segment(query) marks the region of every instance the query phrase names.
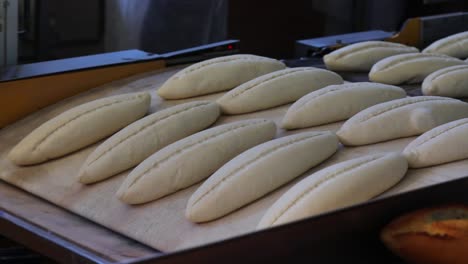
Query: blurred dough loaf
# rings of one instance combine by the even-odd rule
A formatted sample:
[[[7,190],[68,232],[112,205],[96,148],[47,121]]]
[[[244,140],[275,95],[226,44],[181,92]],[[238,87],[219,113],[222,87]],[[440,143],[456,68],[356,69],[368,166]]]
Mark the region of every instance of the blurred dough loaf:
[[[403,153],[406,157],[411,168],[417,168],[431,166],[440,164],[464,159],[468,159],[468,118],[458,120],[444,124],[426,132],[413,141],[404,149]]]
[[[339,85],[331,85],[322,89],[312,92],[301,98],[289,108],[282,122],[282,127],[286,129],[293,129],[309,127],[335,122],[347,119],[362,110],[373,105],[384,102],[397,99],[403,98],[407,95],[404,90],[398,87],[384,84],[365,82],[359,83],[347,83]]]
[[[126,178],[117,193],[118,197],[123,201],[130,204],[137,204],[151,201],[192,185],[208,177],[228,161],[242,152],[254,146],[274,138],[277,129],[274,122],[263,119],[251,119],[248,120],[230,123],[205,130],[171,144],[160,150],[148,158],[135,168]]]
[[[66,111],[43,124],[34,130],[15,146],[9,154],[9,159],[18,165],[29,165],[39,163],[68,154],[98,141],[112,134],[145,115],[149,108],[151,98],[149,94],[145,92],[120,95],[100,99],[83,104]]]
[[[452,66],[465,64],[464,61],[444,55],[439,54],[417,53],[412,54],[402,54],[389,57],[377,62],[372,68],[369,74],[369,78],[371,81],[396,85],[404,83],[420,83],[430,74],[440,69]]]
[[[166,99],[181,99],[203,95],[228,90],[257,77],[271,72],[283,69],[286,67],[283,63],[277,60],[269,58],[253,55],[242,54],[220,57],[196,63],[180,71],[168,79],[157,91],[158,95]]]
[[[387,154],[383,153],[366,156],[342,162],[331,166],[314,173],[296,184],[279,198],[267,211],[256,228],[265,228],[286,223],[308,217],[364,202],[384,192],[402,179],[407,171],[407,164],[406,160],[402,155],[394,153]]]
[[[227,163],[206,180],[191,197],[188,203],[186,211],[186,217],[193,222],[201,222],[213,220],[229,213],[261,197],[293,179],[326,159],[336,152],[339,144],[337,137],[334,133],[327,131],[323,132],[307,132],[284,137],[261,144],[242,153]]]
[[[130,168],[136,165],[163,147],[178,140],[197,132],[207,127],[216,121],[220,114],[219,106],[216,103],[207,101],[198,101],[183,104],[168,108],[157,112],[133,123],[117,133],[96,148],[88,157],[80,171],[80,182],[85,183],[91,183],[105,179]]]
[[[402,44],[383,41],[366,41],[353,44],[340,48],[324,56],[324,61],[328,69],[336,71],[369,71],[375,63],[387,57],[404,53],[416,53],[420,51],[417,48],[408,46]]]
[[[381,239],[388,248],[396,254],[403,258],[407,263],[422,264],[464,264],[468,263],[468,256],[467,252],[468,244],[468,206],[466,204],[447,204],[434,207],[421,209],[411,212],[399,217],[383,228],[380,235]]]
[[[434,42],[422,51],[424,53],[432,53],[443,54],[454,57],[459,58],[468,58],[468,31],[467,31],[449,36],[445,38],[440,39]]]
[[[468,65],[458,65],[441,69],[431,74],[424,79],[422,86],[422,91],[424,95],[433,95],[450,97],[459,98],[464,97],[468,97]]]
[[[468,117],[468,104],[459,100],[445,97],[427,96],[418,96],[405,98],[391,101],[372,106],[360,112],[346,121],[342,126],[337,133],[341,143],[352,146],[370,144],[399,138],[419,135],[439,125],[459,119]]]
[[[289,68],[264,75],[243,84],[230,91],[217,100],[220,105],[223,113],[232,114],[238,114],[251,112],[266,109],[285,104],[295,101],[309,92],[319,89],[332,84],[339,84],[343,83],[343,79],[337,74],[327,70],[310,67],[301,67],[297,68]]]

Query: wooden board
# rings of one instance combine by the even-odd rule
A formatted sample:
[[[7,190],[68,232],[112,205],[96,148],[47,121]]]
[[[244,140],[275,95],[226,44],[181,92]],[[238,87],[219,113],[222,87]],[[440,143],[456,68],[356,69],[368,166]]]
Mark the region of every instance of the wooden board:
[[[160,253],[153,249],[94,223],[86,219],[30,194],[5,182],[0,181],[0,233],[4,236],[16,241],[32,250],[49,257],[60,263],[88,263],[90,259],[97,262],[105,260],[113,262],[120,262],[132,260],[154,255]],[[42,237],[51,242],[58,244],[55,247],[40,241]],[[12,224],[2,224],[2,220],[8,221]]]
[[[68,99],[34,113],[0,131],[0,178],[27,191],[102,225],[157,249],[169,252],[205,244],[254,231],[256,225],[267,209],[273,203],[293,184],[305,176],[320,169],[342,161],[368,154],[381,152],[400,151],[415,138],[407,138],[366,146],[350,148],[341,147],[340,151],[325,162],[306,173],[301,177],[251,204],[221,219],[203,224],[193,224],[184,218],[184,212],[187,201],[198,186],[198,184],[157,201],[137,206],[130,206],[122,203],[114,195],[128,171],[106,181],[89,186],[85,186],[77,182],[77,173],[87,156],[94,150],[98,143],[67,156],[35,166],[17,167],[6,159],[7,152],[26,135],[42,123],[70,108],[95,99],[117,94],[147,90],[152,92],[151,112],[166,108],[170,106],[188,101],[206,99],[215,100],[220,94],[205,96],[190,100],[164,101],[154,93],[155,89],[180,68],[170,68],[118,81]],[[390,195],[468,175],[468,161],[465,160],[434,167],[409,171],[404,180],[385,194]],[[235,116],[222,116],[215,125],[250,118],[267,118],[279,123],[289,106],[282,106],[270,110]],[[337,130],[342,123],[336,123],[323,126],[289,132],[278,129],[277,137],[299,132],[317,130]]]

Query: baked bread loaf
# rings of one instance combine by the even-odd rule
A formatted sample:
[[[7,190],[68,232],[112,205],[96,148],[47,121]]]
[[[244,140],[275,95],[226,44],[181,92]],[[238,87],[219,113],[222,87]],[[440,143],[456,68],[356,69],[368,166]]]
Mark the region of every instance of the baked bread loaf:
[[[214,123],[220,115],[220,111],[219,107],[216,103],[208,101],[198,101],[178,105],[157,112],[133,123],[112,136],[100,145],[90,154],[80,170],[79,175],[80,182],[87,184],[96,182],[105,179],[130,168],[138,164],[160,149],[176,141],[186,137],[203,129]]]
[[[383,228],[380,238],[389,249],[409,263],[420,264],[464,264],[468,263],[468,206],[465,204],[450,204],[414,211],[399,217]]]
[[[196,63],[180,71],[168,79],[160,88],[157,92],[159,96],[165,99],[181,99],[219,92],[231,89],[243,83],[260,76],[271,72],[283,69],[286,67],[283,63],[277,60],[269,58],[254,55],[240,54],[215,58]]]
[[[406,92],[399,87],[383,84],[367,82],[359,82],[357,83],[348,83],[337,85],[331,85],[322,89],[312,92],[301,98],[290,107],[284,117],[282,123],[282,127],[286,129],[294,129],[315,126],[339,121],[347,119],[364,109],[376,104],[406,97]]]
[[[431,74],[425,78],[422,84],[422,93],[425,95],[431,95],[451,97],[459,98],[460,97],[468,97],[468,65],[458,65],[441,69]]]
[[[437,126],[459,119],[468,117],[468,104],[459,100],[445,97],[429,96],[418,96],[399,99],[375,105],[368,108],[360,112],[349,119],[344,123],[337,133],[341,143],[345,145],[354,146],[370,144],[399,138],[419,135]]]
[[[310,67],[301,67],[297,68],[290,68],[273,72],[259,77],[243,84],[228,92],[216,101],[221,107],[223,113],[230,114],[238,114],[247,113],[270,108],[296,101],[299,98],[310,92],[332,84],[339,84],[343,83],[343,79],[336,73],[322,69]]]
[[[411,168],[418,168],[436,165],[468,158],[468,142],[467,138],[468,132],[468,118],[453,121],[437,127],[426,132],[413,141],[404,149],[403,154],[406,157]]]
[[[324,56],[324,61],[327,68],[334,71],[369,71],[375,63],[387,57],[404,53],[416,53],[420,51],[417,48],[408,46],[402,44],[383,41],[367,41],[349,45],[336,50]]]
[[[369,79],[374,82],[377,82],[396,85],[406,83],[420,83],[430,74],[440,69],[456,65],[462,65],[466,62],[455,58],[440,54],[418,53],[414,53],[410,54],[402,54],[389,57],[377,62],[372,68],[369,74]]]
[[[326,159],[337,151],[339,143],[335,134],[328,131],[323,132],[307,132],[284,137],[261,144],[242,153],[228,162],[205,181],[190,198],[186,210],[186,217],[193,222],[203,222],[213,220],[229,213],[261,197],[282,185],[290,181]]]
[[[18,165],[30,165],[39,163],[68,154],[98,141],[112,134],[145,115],[149,109],[151,97],[147,92],[119,95],[100,99],[83,104],[68,110],[46,122],[34,130],[15,146],[8,155],[9,159]]]
[[[131,171],[117,192],[119,199],[128,204],[138,204],[151,201],[190,186],[208,177],[227,162],[247,149],[274,138],[276,131],[275,123],[264,119],[252,119],[248,120],[230,123],[205,130],[180,140],[165,147],[152,155]]]
[[[295,185],[279,198],[267,211],[256,228],[265,228],[282,224],[349,206],[366,201],[382,193],[400,181],[404,176],[407,170],[407,164],[406,160],[402,155],[395,153],[367,155],[366,156],[350,160],[336,164],[321,170],[307,177]]]
[[[454,57],[459,58],[468,58],[468,31],[459,33],[437,40],[427,47],[421,52],[426,53],[432,53],[443,54]]]

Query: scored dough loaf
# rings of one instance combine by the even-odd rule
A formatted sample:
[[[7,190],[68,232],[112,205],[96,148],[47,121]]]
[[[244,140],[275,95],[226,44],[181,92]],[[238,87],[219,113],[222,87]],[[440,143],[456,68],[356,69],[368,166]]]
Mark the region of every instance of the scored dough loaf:
[[[228,92],[217,100],[223,112],[227,114],[236,114],[247,113],[270,108],[295,101],[309,92],[319,89],[332,84],[339,84],[343,83],[343,79],[337,74],[327,70],[310,67],[301,67],[297,68],[290,68],[273,72],[259,77],[243,84]]]
[[[158,150],[167,145],[201,130],[209,126],[216,121],[220,114],[219,106],[216,103],[207,101],[198,101],[183,104],[168,108],[157,112],[133,123],[117,133],[108,139],[94,150],[88,157],[81,169],[79,175],[80,182],[88,184],[105,179],[130,168],[138,164],[145,159]]]
[[[369,71],[375,63],[387,57],[404,53],[416,53],[420,51],[417,48],[408,46],[402,44],[383,41],[367,41],[349,45],[332,52],[324,56],[324,61],[328,69],[336,71]]]
[[[421,52],[426,53],[432,53],[443,54],[454,57],[459,58],[468,58],[468,31],[459,33],[437,40],[427,47]]]
[[[421,82],[430,74],[440,69],[456,65],[462,65],[466,62],[455,58],[440,54],[418,53],[412,54],[401,54],[388,57],[376,63],[372,68],[369,74],[369,78],[371,81],[396,85],[404,83],[417,83]]]
[[[315,126],[344,120],[352,116],[362,110],[376,104],[406,97],[405,91],[399,87],[383,84],[367,82],[360,82],[358,83],[347,83],[339,85],[331,85],[322,89],[312,92],[301,98],[290,107],[284,117],[282,123],[282,127],[286,129],[294,129]]]
[[[403,153],[407,159],[410,167],[413,168],[418,168],[436,165],[468,158],[468,142],[467,138],[468,132],[468,118],[453,121],[437,127],[428,131],[417,138],[413,141],[404,149]]]
[[[193,97],[228,90],[257,77],[271,72],[283,69],[286,67],[283,63],[277,60],[260,56],[244,54],[235,55],[220,57],[196,63],[180,71],[168,79],[160,88],[157,92],[159,96],[165,99],[181,99]]]
[[[327,212],[366,201],[384,192],[397,183],[403,178],[407,170],[407,164],[406,160],[402,155],[395,153],[385,153],[366,156],[342,162],[331,166],[314,173],[299,182],[282,195],[267,211],[256,228],[260,229],[278,225]]]
[[[148,158],[135,168],[126,178],[117,193],[119,199],[128,204],[137,204],[151,201],[190,186],[208,177],[225,163],[242,152],[254,146],[274,138],[276,131],[275,123],[264,119],[252,119],[248,120],[230,123],[202,131],[171,144],[160,150]]]
[[[83,104],[66,111],[43,124],[34,130],[15,146],[8,155],[9,159],[18,165],[30,165],[39,163],[68,154],[98,141],[114,133],[127,125],[144,116],[149,109],[151,98],[150,94],[145,92],[120,95],[100,99]]]
[[[458,65],[441,69],[431,74],[425,78],[422,84],[422,93],[425,95],[432,95],[452,97],[468,97],[468,65]]]
[[[344,123],[337,133],[342,144],[353,146],[362,145],[380,142],[399,138],[419,135],[439,125],[459,119],[468,117],[468,104],[459,100],[450,98],[433,96],[418,96],[399,99],[375,105],[368,108],[360,112],[349,119]]]
[[[307,132],[284,137],[261,144],[242,153],[227,163],[206,180],[191,197],[186,208],[186,217],[193,222],[205,222],[221,217],[261,197],[298,176],[326,159],[337,151],[339,143],[335,134],[328,131],[323,132]]]

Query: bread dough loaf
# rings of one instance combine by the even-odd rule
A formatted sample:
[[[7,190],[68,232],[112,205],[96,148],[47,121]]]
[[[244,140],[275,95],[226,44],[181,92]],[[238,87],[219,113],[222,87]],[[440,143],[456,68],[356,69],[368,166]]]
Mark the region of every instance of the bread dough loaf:
[[[293,102],[310,92],[332,84],[339,84],[343,83],[343,79],[337,74],[333,72],[321,69],[310,67],[300,67],[276,71],[259,77],[243,84],[230,91],[217,100],[224,114],[236,114],[247,113],[265,109]]]
[[[312,92],[301,98],[289,108],[282,122],[282,127],[286,129],[293,129],[309,127],[335,122],[347,119],[362,110],[373,105],[384,102],[397,99],[403,98],[407,95],[404,90],[398,87],[384,84],[365,82],[359,83],[347,83],[339,85],[331,85],[322,89]]]
[[[418,168],[436,165],[468,158],[468,142],[467,138],[468,132],[468,118],[453,121],[437,127],[426,132],[413,141],[404,149],[403,153],[407,159],[410,167],[413,168]]]
[[[220,57],[200,62],[192,65],[180,71],[167,80],[160,88],[157,92],[160,97],[167,99],[181,99],[203,95],[228,90],[257,77],[271,72],[283,69],[286,67],[283,63],[277,60],[259,56],[242,54],[240,55],[235,55]]]
[[[422,86],[422,91],[424,95],[433,95],[451,97],[468,97],[468,65],[458,65],[441,69],[431,74],[424,79]]]
[[[439,125],[459,119],[468,117],[468,103],[451,98],[431,96],[419,96],[417,97],[411,97],[390,101],[373,106],[362,111],[352,117],[344,123],[337,133],[341,143],[352,146],[370,144],[399,138],[419,135]]]
[[[383,41],[366,41],[349,45],[334,51],[324,56],[324,61],[327,68],[336,71],[369,71],[375,63],[387,57],[404,53],[416,53],[420,51],[417,48],[408,46],[402,44]]]
[[[230,123],[202,131],[169,145],[152,155],[135,168],[127,177],[118,191],[117,195],[124,203],[135,204],[148,202],[190,186],[208,177],[220,167],[231,159],[247,149],[271,139],[275,136],[276,130],[274,122],[263,119],[252,119],[248,120]]]
[[[68,154],[98,141],[114,133],[129,124],[145,115],[149,108],[151,97],[147,92],[143,93],[118,95],[89,102],[73,108],[59,115],[43,124],[34,130],[15,146],[9,154],[9,159],[18,165],[30,165],[39,163]]]
[[[284,137],[261,144],[242,153],[227,163],[206,180],[191,197],[188,203],[186,211],[186,217],[193,222],[200,222],[209,221],[221,217],[261,197],[298,176],[326,159],[336,152],[339,144],[337,137],[334,133],[328,131],[324,132],[307,132]]]
[[[307,177],[296,184],[278,199],[267,211],[258,225],[259,229],[278,225],[323,213],[364,202],[384,192],[402,179],[407,171],[407,163],[405,159],[402,155],[394,153],[387,154],[377,154],[361,157],[336,164],[319,171]]]
[[[432,53],[443,54],[454,57],[459,58],[468,58],[468,31],[467,31],[449,36],[445,38],[440,39],[434,42],[423,50],[423,53]]]
[[[207,101],[198,101],[183,104],[168,108],[157,112],[133,123],[117,133],[108,139],[94,150],[88,157],[81,169],[79,175],[80,182],[85,183],[91,183],[105,179],[139,164],[142,161],[163,147],[178,140],[197,132],[209,126],[216,121],[220,114],[219,106],[216,103]]]
[[[417,83],[421,82],[430,74],[440,69],[456,65],[462,65],[466,63],[461,60],[451,57],[445,55],[424,53],[415,53],[413,54],[402,54],[389,57],[377,62],[372,68],[369,74],[369,78],[371,81],[396,85],[404,83]]]

